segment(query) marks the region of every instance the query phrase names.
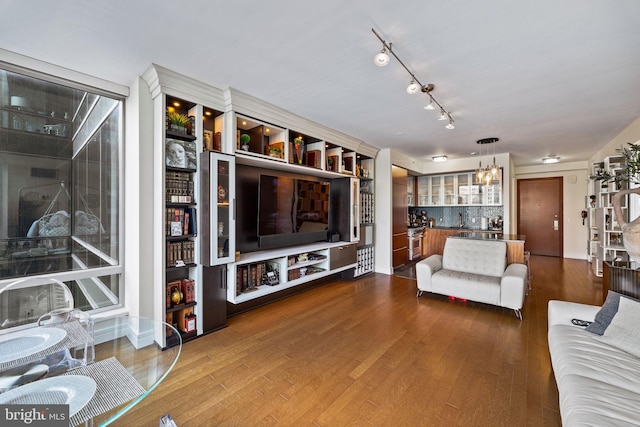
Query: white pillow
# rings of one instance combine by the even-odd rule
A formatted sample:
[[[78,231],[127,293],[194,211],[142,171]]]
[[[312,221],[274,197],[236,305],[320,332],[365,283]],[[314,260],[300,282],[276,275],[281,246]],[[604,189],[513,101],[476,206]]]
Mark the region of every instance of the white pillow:
[[[618,310],[614,317],[602,336],[594,336],[594,338],[633,355],[640,358],[640,328],[637,326],[640,325],[640,303],[621,296],[620,298]]]

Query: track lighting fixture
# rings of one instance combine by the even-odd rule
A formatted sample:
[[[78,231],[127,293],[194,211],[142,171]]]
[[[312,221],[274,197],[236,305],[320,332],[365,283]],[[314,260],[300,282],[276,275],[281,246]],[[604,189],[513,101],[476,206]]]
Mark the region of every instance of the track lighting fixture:
[[[390,53],[411,76],[411,82],[406,90],[408,94],[414,94],[420,91],[427,94],[429,98],[429,103],[423,108],[426,110],[434,110],[437,106],[440,110],[440,118],[437,120],[449,121],[445,127],[448,129],[455,129],[453,117],[431,93],[436,87],[432,84],[423,85],[415,75],[396,54],[392,49],[392,43],[388,43],[372,28],[371,30],[378,39],[382,42],[383,48],[374,58],[374,63],[378,66],[382,67],[388,65],[390,58],[388,53]]]
[[[383,67],[389,64],[390,59],[388,53],[387,55],[386,50],[383,46],[383,48],[374,58],[374,62],[377,66],[382,67]]]

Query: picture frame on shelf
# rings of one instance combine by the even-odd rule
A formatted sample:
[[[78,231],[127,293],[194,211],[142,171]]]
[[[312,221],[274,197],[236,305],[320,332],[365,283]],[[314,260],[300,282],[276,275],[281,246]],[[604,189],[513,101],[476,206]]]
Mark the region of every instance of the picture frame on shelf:
[[[166,141],[165,146],[166,166],[189,169],[196,169],[197,165],[196,156],[196,145],[194,141],[185,141],[171,138],[167,138]]]

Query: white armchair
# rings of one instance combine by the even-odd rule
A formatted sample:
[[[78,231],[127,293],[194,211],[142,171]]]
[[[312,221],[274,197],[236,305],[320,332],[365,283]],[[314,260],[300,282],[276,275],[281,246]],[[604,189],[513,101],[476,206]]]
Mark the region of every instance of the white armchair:
[[[504,307],[513,309],[519,319],[522,319],[521,311],[526,293],[527,265],[514,263],[507,266],[506,249],[506,243],[502,241],[494,241],[453,238],[446,239],[443,255],[433,255],[415,264],[418,290],[418,296],[426,291]]]

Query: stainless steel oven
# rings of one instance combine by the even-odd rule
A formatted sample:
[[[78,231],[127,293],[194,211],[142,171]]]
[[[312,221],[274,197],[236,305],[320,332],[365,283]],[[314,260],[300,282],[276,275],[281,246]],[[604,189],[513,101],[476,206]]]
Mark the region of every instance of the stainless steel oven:
[[[409,255],[408,257],[410,261],[421,258],[422,254],[422,242],[424,230],[424,227],[416,227],[408,229],[408,241]]]

